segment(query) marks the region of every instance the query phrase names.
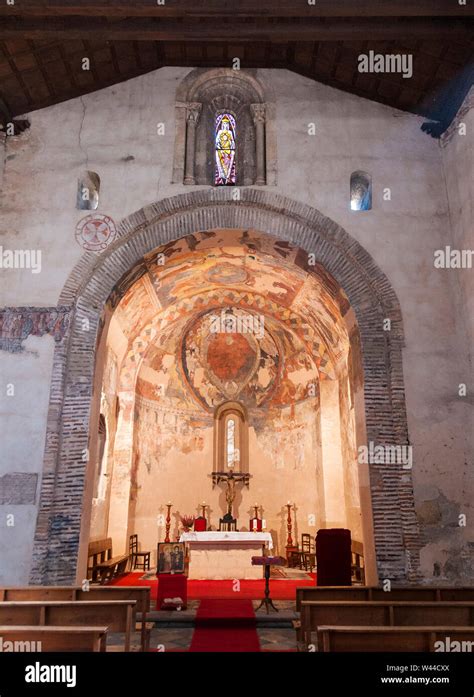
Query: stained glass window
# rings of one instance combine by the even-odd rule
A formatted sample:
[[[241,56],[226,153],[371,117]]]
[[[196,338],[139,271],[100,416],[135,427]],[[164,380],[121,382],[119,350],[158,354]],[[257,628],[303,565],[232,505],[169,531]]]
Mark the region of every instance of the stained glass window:
[[[217,115],[215,125],[215,160],[216,164],[215,177],[215,186],[236,185],[236,168],[235,163],[236,141],[236,124],[235,119],[231,114],[226,113]]]
[[[226,442],[227,448],[226,457],[227,467],[233,467],[235,458],[235,421],[232,419],[228,419],[226,426]]]
[[[351,210],[362,211],[372,210],[372,186],[371,177],[368,173],[360,171],[352,172],[350,183],[350,204]]]

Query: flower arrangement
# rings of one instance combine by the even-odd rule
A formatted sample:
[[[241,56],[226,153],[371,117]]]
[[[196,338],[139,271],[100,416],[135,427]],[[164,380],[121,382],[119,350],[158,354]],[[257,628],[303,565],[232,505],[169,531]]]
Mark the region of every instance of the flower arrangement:
[[[195,517],[194,515],[186,515],[188,514],[180,516],[180,518],[184,532],[188,532],[192,527],[194,523]]]

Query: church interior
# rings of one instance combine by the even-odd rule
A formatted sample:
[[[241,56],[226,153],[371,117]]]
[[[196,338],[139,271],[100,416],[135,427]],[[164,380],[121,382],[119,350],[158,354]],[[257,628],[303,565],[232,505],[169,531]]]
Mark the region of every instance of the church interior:
[[[190,653],[462,652],[474,648],[474,370],[474,10],[467,2],[419,0],[191,1],[22,0],[0,6],[0,331],[3,441],[0,476],[0,652],[31,651]]]

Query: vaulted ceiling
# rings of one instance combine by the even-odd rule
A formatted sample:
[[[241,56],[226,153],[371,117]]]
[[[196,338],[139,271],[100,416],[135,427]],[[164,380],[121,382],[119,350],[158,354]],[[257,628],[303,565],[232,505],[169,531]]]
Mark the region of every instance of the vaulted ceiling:
[[[233,59],[240,58],[242,68],[286,68],[321,82],[375,101],[424,116],[433,122],[423,128],[436,137],[447,128],[473,81],[474,47],[473,17],[474,3],[461,4],[454,0],[317,0],[312,4],[305,0],[167,0],[162,4],[149,0],[22,0],[11,5],[5,2],[0,4],[0,120],[3,124],[22,114],[75,97],[165,66],[208,67],[232,67]],[[412,53],[414,62],[414,76],[407,80],[400,74],[358,73],[358,54],[370,51],[386,54]],[[84,56],[92,62],[88,72],[81,68]]]
[[[347,297],[323,269],[308,266],[308,256],[299,249],[252,230],[209,230],[177,241],[145,258],[146,271],[125,293],[115,308],[114,320],[128,346],[121,368],[121,391],[136,388],[143,397],[164,403],[170,400],[182,409],[197,408],[210,412],[221,403],[237,398],[250,409],[265,405],[278,409],[314,396],[309,388],[320,380],[334,379],[347,362],[349,339],[343,315],[349,308]]]

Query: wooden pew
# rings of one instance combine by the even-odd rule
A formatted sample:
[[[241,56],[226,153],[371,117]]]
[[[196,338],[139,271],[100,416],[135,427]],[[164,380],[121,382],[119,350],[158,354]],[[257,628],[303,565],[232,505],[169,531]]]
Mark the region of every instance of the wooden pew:
[[[103,585],[107,580],[111,580],[115,577],[125,573],[129,558],[129,554],[120,555],[113,557],[112,552],[112,538],[107,538],[89,542],[88,553],[88,572],[93,582],[99,581]],[[92,563],[89,562],[92,558]]]
[[[64,586],[27,586],[25,587],[0,587],[0,602],[9,601],[13,601],[56,600],[60,601],[75,600],[77,591],[80,587]]]
[[[442,641],[445,645],[448,639],[452,647],[452,642],[466,642],[464,651],[469,651],[467,641],[473,651],[474,647],[474,627],[431,626],[413,627],[380,627],[362,626],[358,627],[336,626],[321,626],[318,630],[318,645],[322,652],[436,652],[435,642]]]
[[[77,589],[76,600],[82,602],[90,600],[95,600],[103,602],[109,600],[132,600],[136,601],[135,612],[141,614],[140,622],[136,623],[135,629],[141,633],[141,651],[147,651],[149,647],[150,635],[154,623],[147,622],[147,615],[151,608],[151,588],[148,586],[91,586],[87,592],[81,588]]]
[[[2,649],[6,653],[5,642],[14,642],[15,651],[26,651],[26,646],[31,650],[36,650],[40,647],[42,652],[97,652],[106,650],[107,627],[95,626],[90,627],[84,626],[77,627],[65,626],[30,626],[0,625],[0,636],[2,640]]]
[[[0,604],[0,624],[16,626],[25,625],[36,626],[40,625],[49,626],[85,626],[106,625],[110,631],[125,633],[125,651],[129,651],[132,625],[135,618],[136,600],[112,600],[110,601],[42,601],[14,602],[6,601]]]
[[[474,602],[474,587],[397,586],[392,586],[391,591],[385,591],[379,587],[355,586],[305,586],[296,589],[296,610],[300,611],[302,600],[327,601],[369,601],[434,602],[440,601],[465,602]]]
[[[301,627],[297,629],[297,640],[307,646],[312,643],[312,633],[322,626],[425,626],[428,620],[431,626],[459,626],[463,627],[474,626],[474,602],[469,603],[427,602],[381,602],[365,601],[361,602],[327,601],[302,601],[301,608]]]
[[[150,631],[154,627],[152,623],[147,622],[147,615],[151,608],[151,589],[147,586],[91,586],[87,592],[79,586],[28,586],[26,587],[0,587],[0,602],[7,601],[18,601],[16,602],[55,600],[64,601],[80,601],[95,600],[99,601],[118,600],[136,600],[136,612],[141,614],[140,622],[136,624],[136,630],[141,632],[141,651],[146,651],[149,646]]]

